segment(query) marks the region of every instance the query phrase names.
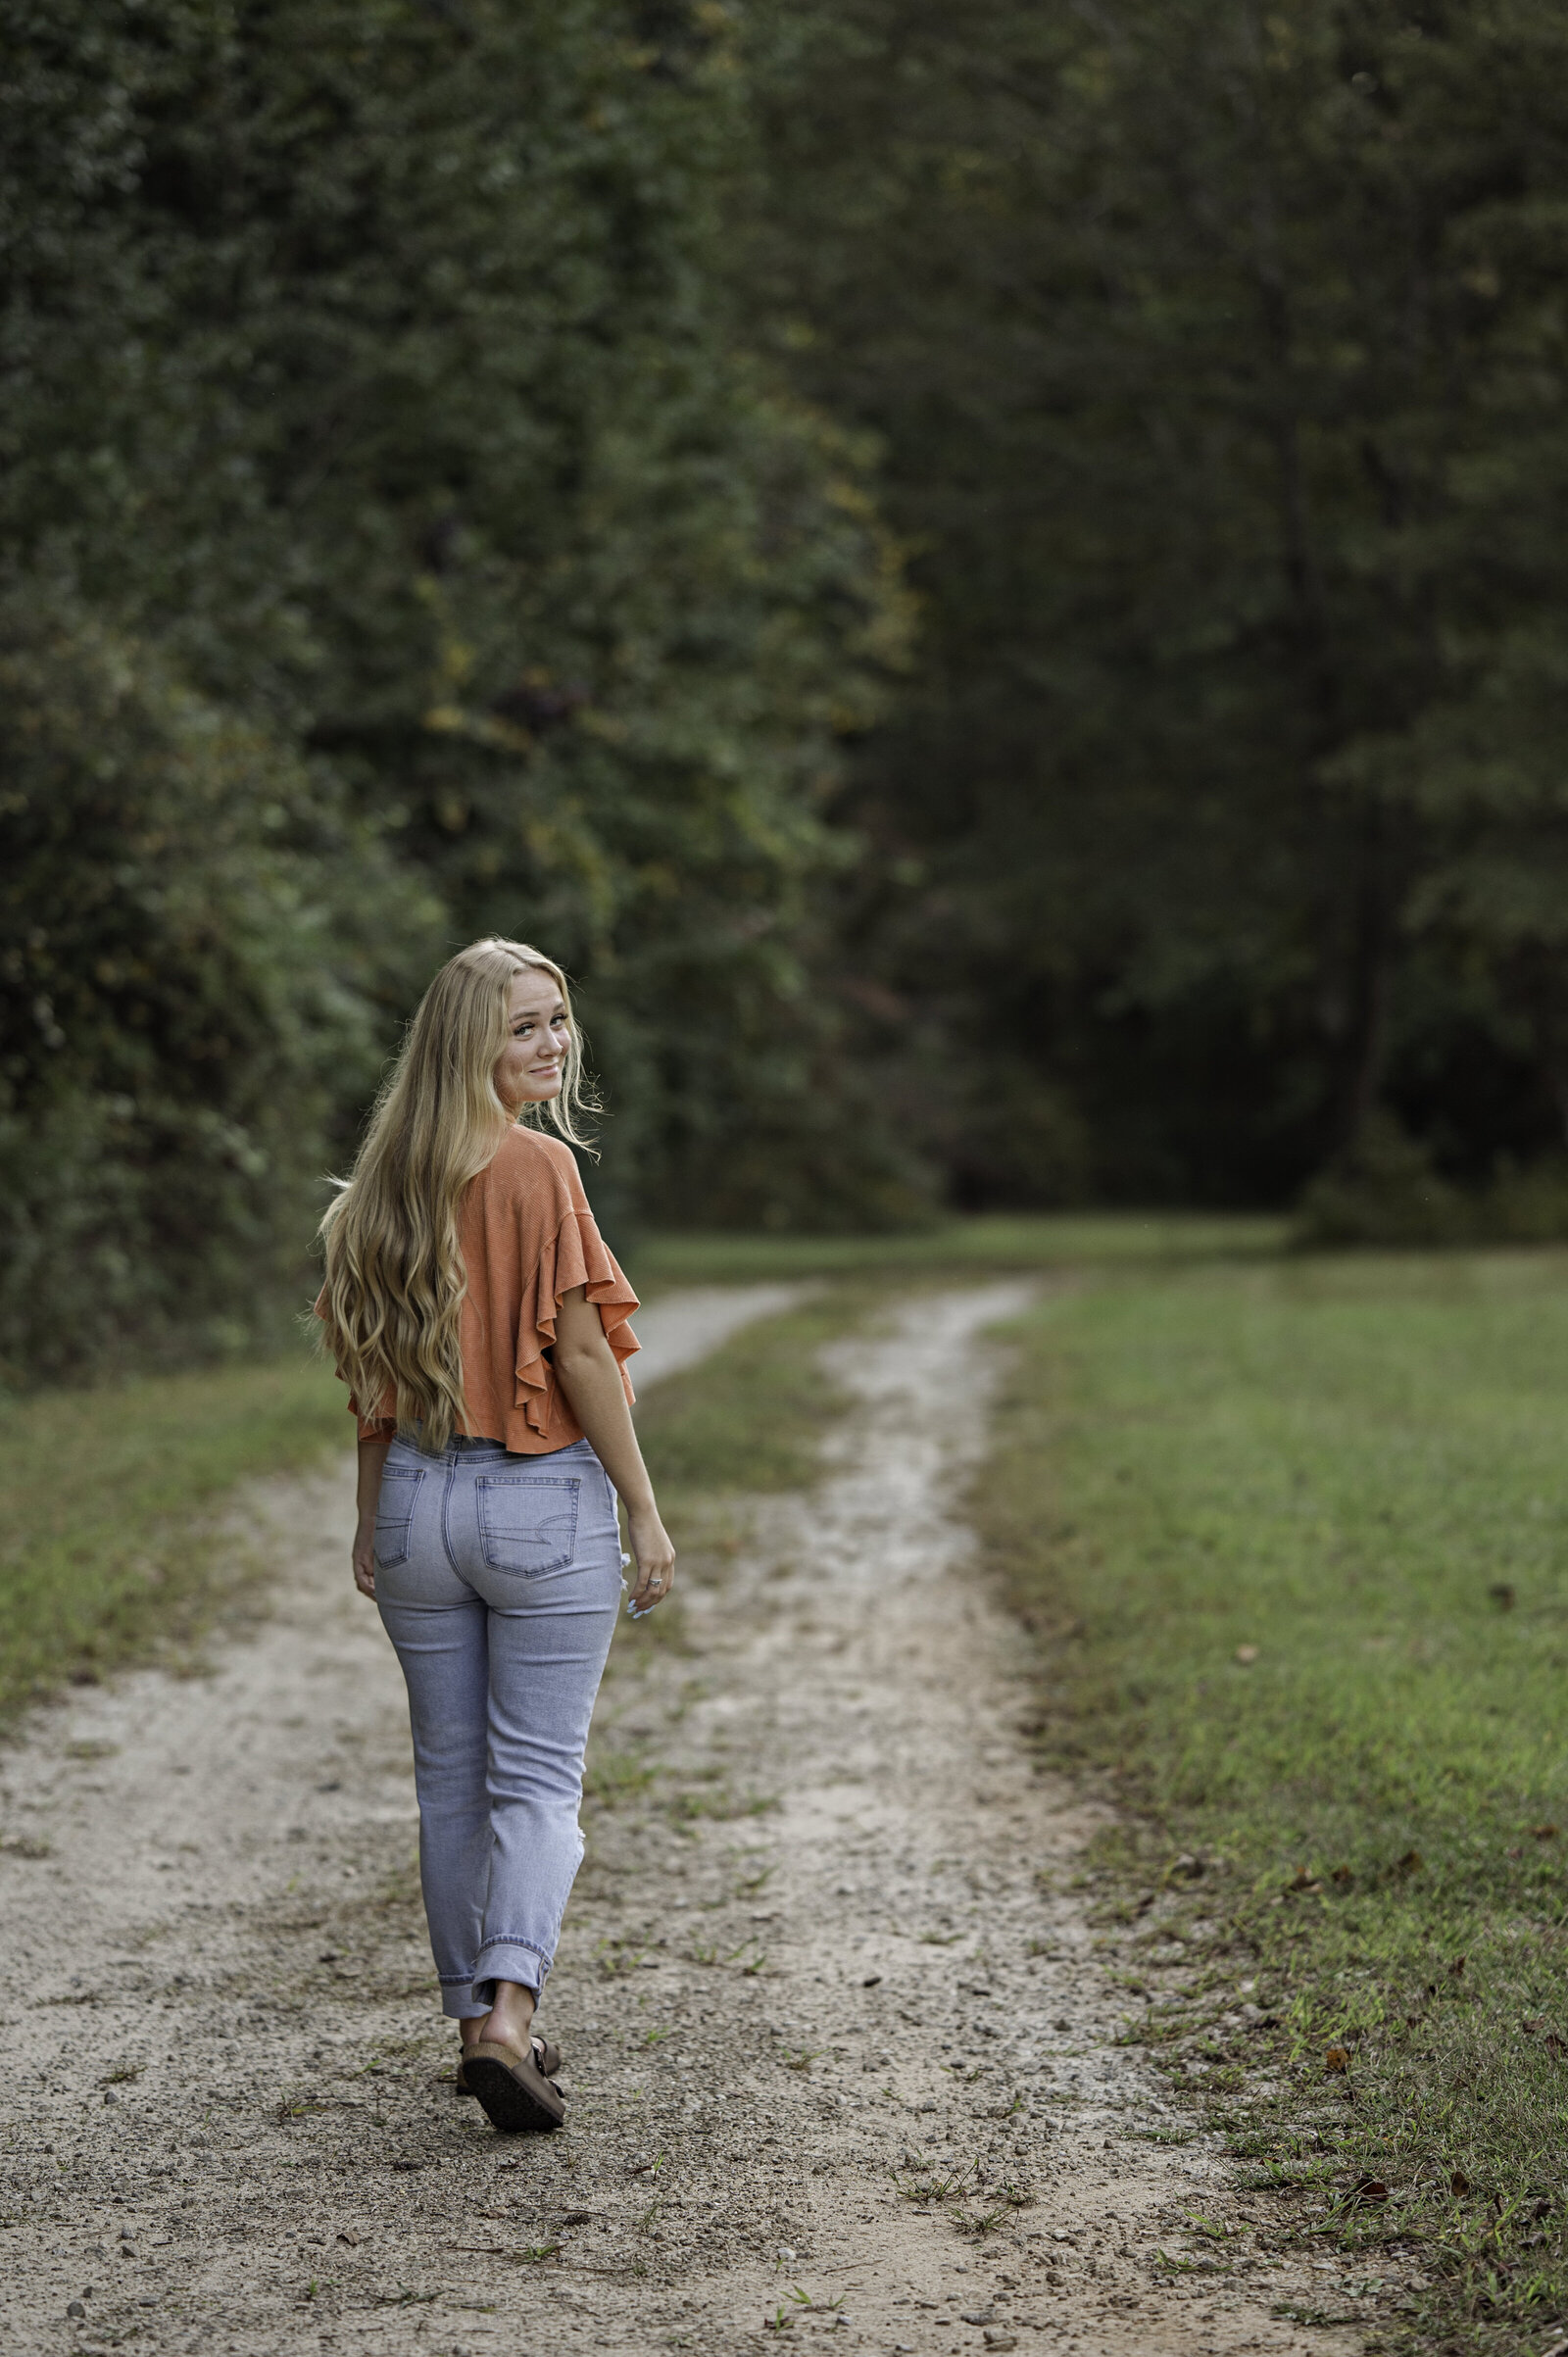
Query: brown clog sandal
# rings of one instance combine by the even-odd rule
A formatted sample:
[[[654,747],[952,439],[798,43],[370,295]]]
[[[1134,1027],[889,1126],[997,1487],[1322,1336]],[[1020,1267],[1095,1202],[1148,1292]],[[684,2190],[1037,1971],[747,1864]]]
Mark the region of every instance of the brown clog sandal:
[[[542,2073],[548,2078],[554,2078],[562,2069],[562,2057],[559,2047],[538,2034],[532,2034],[530,2042]],[[460,2045],[460,2055],[452,2083],[455,2092],[461,2095],[471,2095],[474,2091],[467,2084],[465,2070],[466,2054]]]
[[[542,2068],[536,2041],[531,2040],[525,2055],[496,2041],[480,2040],[470,2048],[464,2062],[466,2086],[479,2101],[495,2128],[507,2132],[554,2130],[564,2124],[565,2106],[561,2090]]]

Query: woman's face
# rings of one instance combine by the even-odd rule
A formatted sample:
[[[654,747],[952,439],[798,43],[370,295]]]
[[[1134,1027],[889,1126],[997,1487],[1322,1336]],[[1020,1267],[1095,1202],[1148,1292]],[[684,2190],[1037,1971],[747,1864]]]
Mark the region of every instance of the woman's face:
[[[505,1106],[515,1115],[528,1104],[551,1100],[560,1094],[570,1032],[564,1003],[555,979],[540,969],[523,969],[513,978],[509,1010],[509,1038],[495,1068],[495,1087]]]

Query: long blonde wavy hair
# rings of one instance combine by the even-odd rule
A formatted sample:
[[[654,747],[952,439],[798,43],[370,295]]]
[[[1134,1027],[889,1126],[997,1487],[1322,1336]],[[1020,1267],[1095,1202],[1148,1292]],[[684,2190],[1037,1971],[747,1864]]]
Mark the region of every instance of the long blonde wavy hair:
[[[319,1225],[326,1259],[321,1307],[323,1342],[367,1418],[391,1394],[399,1432],[439,1452],[466,1421],[459,1333],[467,1277],[459,1243],[458,1206],[465,1187],[491,1161],[514,1117],[496,1093],[495,1069],[508,1038],[511,989],[517,973],[534,969],[555,979],[570,1018],[567,978],[554,961],[526,944],[491,936],[461,950],[435,975],[409,1026],[402,1051],[382,1086],[351,1175],[342,1181]],[[546,1116],[568,1142],[585,1145],[576,1124],[593,1105],[584,1086],[582,1043],[572,1023],[559,1097],[525,1108],[522,1118]]]

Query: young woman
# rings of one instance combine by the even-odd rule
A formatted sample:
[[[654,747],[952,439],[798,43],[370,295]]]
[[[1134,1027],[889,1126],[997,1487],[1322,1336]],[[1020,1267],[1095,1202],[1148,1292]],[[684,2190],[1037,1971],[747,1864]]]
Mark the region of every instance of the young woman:
[[[615,1496],[624,1503],[636,1574],[630,1608],[640,1615],[669,1595],[674,1560],[629,1418],[633,1294],[598,1233],[567,1140],[580,1144],[581,1057],[564,974],[525,944],[486,938],[453,957],[427,989],[353,1169],[324,1217],[325,1280],[317,1307],[360,1430],[355,1583],[377,1605],[408,1683],[419,1810],[421,1886],[444,2009],[461,2023],[461,2081],[500,2129],[553,2128],[564,2119],[559,2054],[531,2027],[583,1848],[578,1820],[586,1734],[624,1586]],[[548,1112],[560,1139],[526,1124]]]

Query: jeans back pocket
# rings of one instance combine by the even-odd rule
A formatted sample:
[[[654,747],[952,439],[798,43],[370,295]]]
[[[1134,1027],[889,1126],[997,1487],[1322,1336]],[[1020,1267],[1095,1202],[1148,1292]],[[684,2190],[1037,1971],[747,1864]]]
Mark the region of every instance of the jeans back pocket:
[[[373,1552],[377,1567],[390,1570],[404,1564],[410,1556],[412,1521],[419,1486],[425,1477],[423,1469],[387,1464],[383,1469],[378,1498]]]
[[[492,1569],[534,1577],[564,1569],[572,1561],[576,1548],[580,1479],[535,1475],[510,1474],[480,1476],[476,1485],[479,1530],[484,1560]]]

